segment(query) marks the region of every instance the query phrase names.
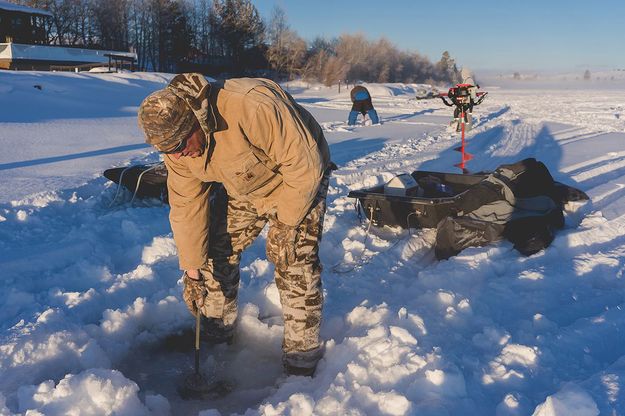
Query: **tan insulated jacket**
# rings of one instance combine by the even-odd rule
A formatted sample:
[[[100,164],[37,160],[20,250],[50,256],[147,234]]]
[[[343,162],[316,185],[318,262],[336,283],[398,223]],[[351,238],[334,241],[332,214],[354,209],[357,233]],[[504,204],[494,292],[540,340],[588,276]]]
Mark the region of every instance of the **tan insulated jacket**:
[[[310,208],[325,170],[329,164],[329,150],[320,126],[306,110],[295,102],[291,96],[270,80],[245,78],[227,80],[223,85],[210,85],[201,74],[178,74],[167,87],[186,102],[194,112],[206,136],[208,145],[202,156],[197,158],[182,157],[177,160],[169,155],[163,155],[168,169],[168,190],[171,209],[170,220],[179,254],[180,267],[185,270],[201,268],[207,261],[209,221],[209,182],[221,182],[232,197],[251,202],[261,214],[275,208],[280,222],[293,226],[299,224]]]

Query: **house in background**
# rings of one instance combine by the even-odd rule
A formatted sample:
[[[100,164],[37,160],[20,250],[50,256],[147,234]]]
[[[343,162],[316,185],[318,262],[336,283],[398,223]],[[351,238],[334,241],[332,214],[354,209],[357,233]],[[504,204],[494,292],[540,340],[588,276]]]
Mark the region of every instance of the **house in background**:
[[[44,10],[13,4],[4,0],[0,0],[0,69],[29,70],[78,70],[96,67],[105,67],[112,68],[127,67],[132,70],[137,57],[136,53],[131,52],[113,51],[71,47],[48,45],[45,20],[52,18],[52,14]]]

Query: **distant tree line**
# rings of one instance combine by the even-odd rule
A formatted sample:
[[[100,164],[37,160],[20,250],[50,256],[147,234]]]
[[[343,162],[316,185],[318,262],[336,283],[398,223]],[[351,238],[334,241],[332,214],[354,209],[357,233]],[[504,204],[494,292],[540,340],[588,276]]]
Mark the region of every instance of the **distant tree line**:
[[[418,53],[400,51],[386,39],[368,41],[363,34],[345,34],[333,39],[318,38],[306,43],[289,25],[284,11],[276,6],[267,22],[263,20],[250,0],[11,0],[15,3],[47,10],[54,16],[47,23],[48,41],[52,44],[123,51],[134,50],[138,55],[138,65],[141,69],[168,72],[198,71],[209,74],[244,75],[261,75],[283,80],[298,77],[331,85],[340,81],[453,83],[460,81],[459,69],[447,51],[436,64]]]

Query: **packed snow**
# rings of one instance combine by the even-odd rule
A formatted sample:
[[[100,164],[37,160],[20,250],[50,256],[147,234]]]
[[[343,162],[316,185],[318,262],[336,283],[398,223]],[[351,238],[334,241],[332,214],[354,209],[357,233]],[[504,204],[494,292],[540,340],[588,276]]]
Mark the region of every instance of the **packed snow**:
[[[153,201],[130,201],[129,193],[112,205],[116,187],[100,175],[108,167],[159,161],[159,155],[144,144],[136,120],[137,106],[151,91],[163,87],[173,75],[155,73],[87,74],[0,71],[0,273],[0,415],[167,415],[171,414],[242,415],[582,415],[625,414],[625,283],[625,99],[622,79],[550,81],[548,88],[490,78],[481,84],[490,95],[474,112],[475,128],[468,134],[469,170],[480,171],[532,156],[544,162],[557,180],[586,191],[592,201],[567,208],[566,225],[548,249],[524,258],[507,242],[466,250],[446,261],[436,261],[432,250],[436,231],[370,227],[358,219],[348,191],[385,183],[395,175],[417,169],[456,172],[458,135],[447,128],[452,112],[438,100],[417,100],[414,95],[429,85],[367,84],[383,124],[348,126],[349,90],[292,82],[284,85],[319,120],[339,169],[332,177],[321,251],[325,302],[322,335],[327,347],[314,378],[283,376],[281,365],[282,317],[271,264],[265,259],[264,234],[243,254],[239,320],[234,345],[202,346],[202,368],[206,375],[232,383],[232,393],[203,400],[182,401],[176,389],[193,364],[192,338],[188,336],[195,322],[181,299],[181,283],[166,205]]]

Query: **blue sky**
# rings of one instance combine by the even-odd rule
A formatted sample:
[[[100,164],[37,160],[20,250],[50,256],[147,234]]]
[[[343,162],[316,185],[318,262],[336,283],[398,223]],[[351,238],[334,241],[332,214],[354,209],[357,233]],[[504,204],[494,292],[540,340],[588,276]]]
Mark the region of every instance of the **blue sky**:
[[[511,70],[565,70],[625,68],[625,0],[541,0],[480,0],[463,2],[447,0],[388,0],[384,1],[322,0],[252,0],[263,17],[268,18],[275,4],[285,9],[290,26],[308,41],[318,35],[333,37],[343,33],[363,33],[372,40],[384,36],[401,49],[415,51],[437,61],[444,50],[448,50],[461,66],[465,65],[473,69]]]

